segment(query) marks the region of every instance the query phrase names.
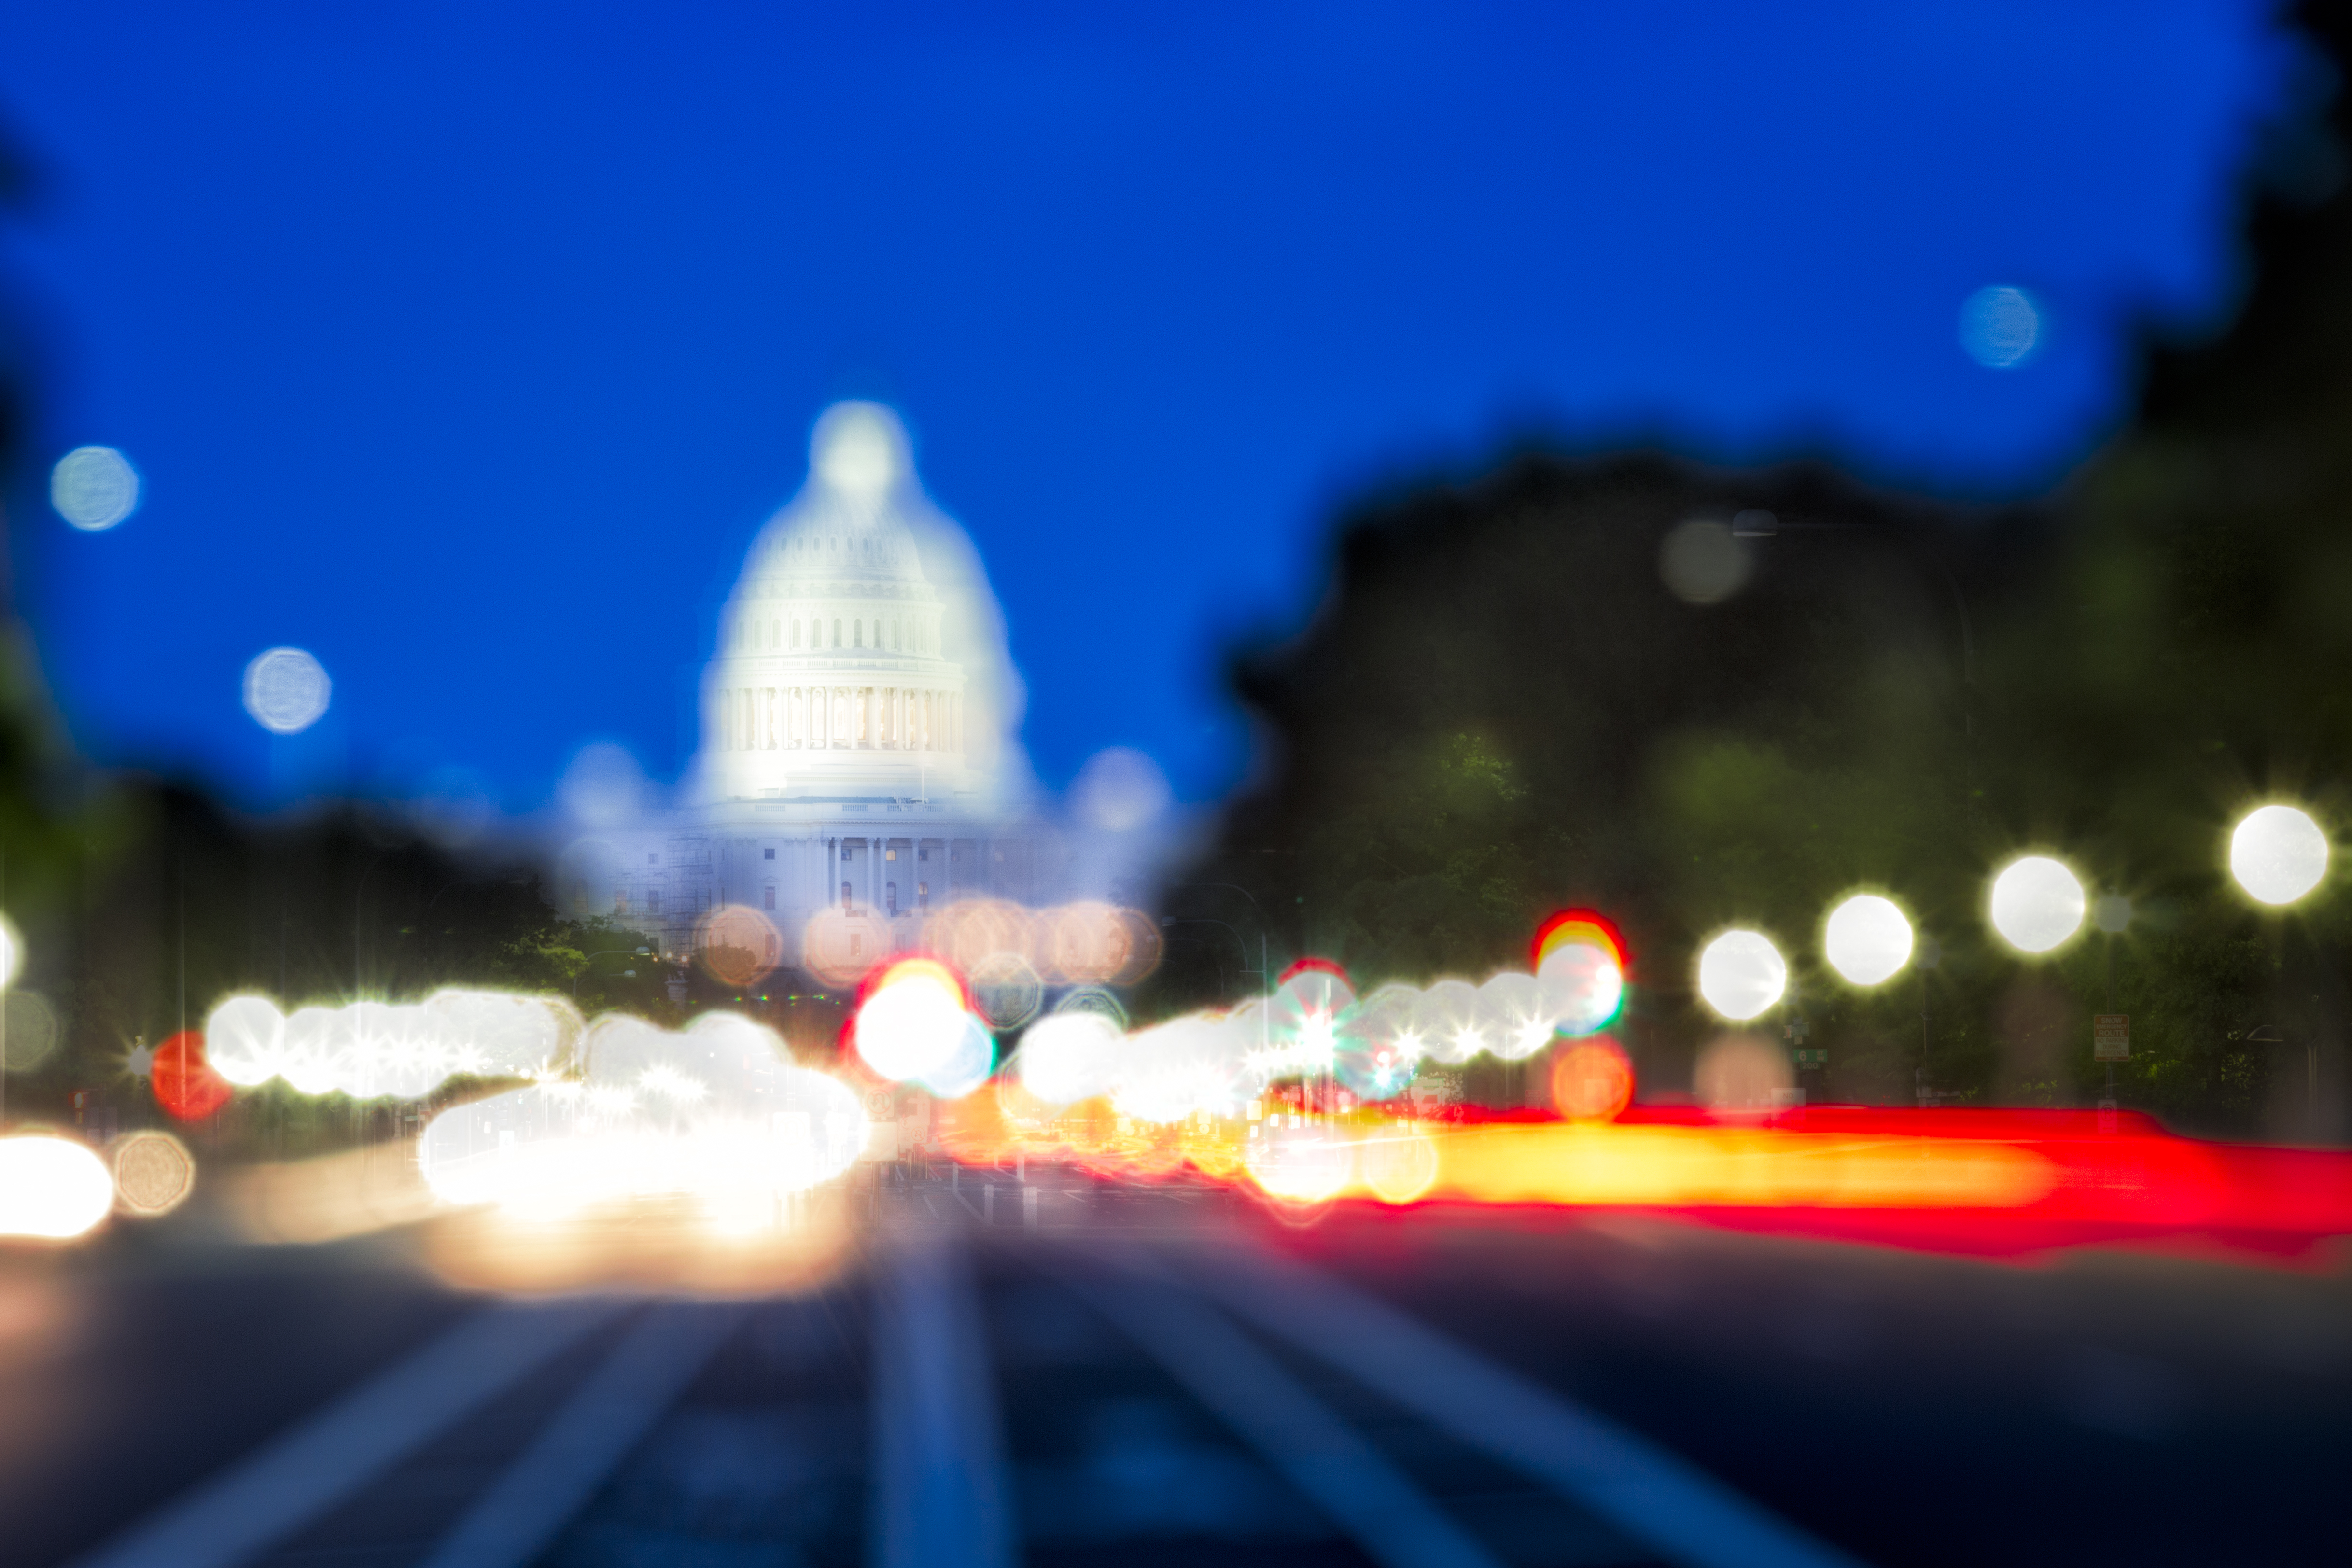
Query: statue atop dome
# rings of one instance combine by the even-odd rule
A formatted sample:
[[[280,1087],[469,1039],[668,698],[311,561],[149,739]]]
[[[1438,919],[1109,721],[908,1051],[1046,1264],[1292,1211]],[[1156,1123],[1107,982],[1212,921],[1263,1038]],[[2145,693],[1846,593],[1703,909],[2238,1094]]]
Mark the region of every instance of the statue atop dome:
[[[845,402],[832,405],[819,418],[811,435],[811,472],[833,489],[856,497],[885,494],[910,468],[904,428],[887,406],[868,402]]]

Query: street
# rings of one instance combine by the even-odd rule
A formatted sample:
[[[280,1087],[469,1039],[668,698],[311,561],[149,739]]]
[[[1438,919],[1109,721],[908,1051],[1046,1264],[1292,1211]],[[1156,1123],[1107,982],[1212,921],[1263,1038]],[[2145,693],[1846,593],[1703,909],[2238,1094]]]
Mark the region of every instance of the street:
[[[835,1275],[799,1293],[688,1299],[636,1290],[498,1299],[455,1289],[425,1266],[444,1218],[317,1247],[225,1246],[199,1226],[116,1233],[80,1251],[10,1253],[0,1274],[0,1501],[12,1562],[33,1565],[1017,1563],[1885,1563],[2335,1561],[2342,1536],[2331,1483],[2352,1443],[2352,1321],[2340,1264],[2209,1260],[2095,1249],[2002,1263],[1727,1231],[1635,1215],[1347,1207],[1294,1225],[1219,1188],[1108,1184],[1042,1164],[1026,1173],[883,1171],[843,1206],[856,1235]]]

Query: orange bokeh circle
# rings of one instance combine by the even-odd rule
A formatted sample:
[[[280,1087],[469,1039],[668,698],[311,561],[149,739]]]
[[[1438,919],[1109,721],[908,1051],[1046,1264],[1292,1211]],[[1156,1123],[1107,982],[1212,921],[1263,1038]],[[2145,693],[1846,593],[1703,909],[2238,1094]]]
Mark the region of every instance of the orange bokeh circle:
[[[1631,1104],[1635,1078],[1627,1054],[1607,1036],[1595,1036],[1573,1044],[1558,1055],[1552,1068],[1551,1083],[1554,1104],[1564,1118],[1575,1121],[1612,1121]]]

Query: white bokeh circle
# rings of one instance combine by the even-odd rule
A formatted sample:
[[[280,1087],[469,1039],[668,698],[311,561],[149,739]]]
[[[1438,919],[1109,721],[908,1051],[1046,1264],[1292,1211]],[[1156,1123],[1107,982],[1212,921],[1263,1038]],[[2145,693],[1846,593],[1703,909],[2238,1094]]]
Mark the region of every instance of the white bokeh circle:
[[[2039,954],[2059,946],[2081,928],[2087,911],[2087,898],[2080,879],[2062,862],[2045,856],[2028,856],[2011,863],[1996,877],[1990,890],[1990,915],[1994,928],[2003,939],[2024,952]]]
[[[1875,986],[1900,972],[1912,957],[1915,937],[1911,923],[1894,901],[1876,894],[1856,894],[1842,901],[1829,916],[1824,928],[1824,953],[1832,966],[1849,982],[1859,986]]]
[[[331,695],[331,679],[315,657],[301,648],[284,647],[266,650],[248,664],[244,676],[243,702],[250,717],[276,734],[293,734],[310,727],[327,711]]]
[[[1780,1001],[1786,990],[1787,970],[1785,961],[1769,940],[1759,931],[1735,929],[1718,935],[1703,951],[1698,964],[1698,986],[1703,999],[1720,1016],[1737,1023],[1755,1018]]]
[[[50,489],[53,507],[67,522],[84,532],[108,530],[128,518],[138,506],[141,487],[138,474],[122,453],[110,447],[88,446],[74,449],[60,458],[52,469]]]
[[[2327,868],[2331,852],[2326,833],[2308,814],[2294,806],[2273,804],[2256,808],[2241,821],[2232,835],[2229,862],[2233,878],[2249,895],[2266,905],[2282,906],[2301,899],[2318,885]]]

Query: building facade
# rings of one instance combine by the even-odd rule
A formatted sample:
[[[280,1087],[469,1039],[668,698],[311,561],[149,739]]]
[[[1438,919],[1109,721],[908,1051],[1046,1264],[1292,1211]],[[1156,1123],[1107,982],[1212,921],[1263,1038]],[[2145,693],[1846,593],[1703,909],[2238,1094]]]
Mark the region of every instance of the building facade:
[[[836,404],[816,424],[806,487],[760,531],[719,622],[719,646],[700,680],[700,749],[676,805],[575,843],[562,875],[586,901],[644,931],[674,959],[713,945],[749,950],[763,965],[791,964],[835,980],[887,952],[918,944],[923,917],[953,899],[985,894],[1034,904],[1058,895],[1054,837],[1038,830],[1006,768],[1003,693],[1011,678],[992,600],[975,570],[941,584],[961,536],[924,499],[899,422],[880,405]]]

